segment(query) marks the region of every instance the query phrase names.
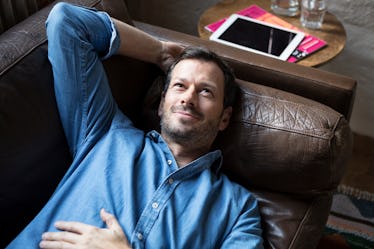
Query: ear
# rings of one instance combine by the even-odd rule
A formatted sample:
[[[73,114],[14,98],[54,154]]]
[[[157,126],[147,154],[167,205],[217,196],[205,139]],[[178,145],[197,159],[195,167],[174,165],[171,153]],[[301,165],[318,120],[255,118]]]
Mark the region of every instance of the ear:
[[[230,106],[226,108],[225,109],[223,112],[219,126],[219,130],[222,131],[227,128],[227,127],[229,124],[230,118],[232,114],[232,107]]]
[[[163,114],[163,108],[165,97],[165,91],[163,91],[161,95],[161,98],[158,109],[158,116],[161,118]]]

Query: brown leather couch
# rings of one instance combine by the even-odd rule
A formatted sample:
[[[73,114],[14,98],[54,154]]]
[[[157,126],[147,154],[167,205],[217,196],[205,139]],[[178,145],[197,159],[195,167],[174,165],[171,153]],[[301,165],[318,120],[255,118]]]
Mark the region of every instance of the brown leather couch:
[[[315,248],[321,236],[329,211],[333,194],[344,172],[345,164],[350,155],[352,147],[352,137],[348,123],[354,98],[356,82],[350,78],[241,51],[174,31],[139,22],[132,22],[138,27],[162,39],[176,41],[186,45],[197,45],[206,46],[220,54],[235,70],[241,90],[229,128],[218,137],[215,145],[224,151],[224,170],[227,175],[252,191],[258,198],[262,216],[263,234],[266,248]],[[52,6],[42,7],[52,1],[28,0],[26,4],[8,9],[1,6],[0,64],[0,248],[4,247],[36,214],[47,200],[68,167],[71,160],[56,109],[51,68],[47,58],[47,47],[44,22]],[[104,62],[106,67],[113,93],[120,107],[140,128],[149,129],[149,124],[158,124],[154,99],[150,98],[144,101],[148,88],[161,73],[155,66],[128,58],[116,56]],[[123,0],[70,0],[76,3],[105,10],[118,19],[131,22]],[[36,13],[17,24],[17,11],[27,14]],[[9,15],[14,17],[4,25]],[[153,87],[153,95],[158,90]]]

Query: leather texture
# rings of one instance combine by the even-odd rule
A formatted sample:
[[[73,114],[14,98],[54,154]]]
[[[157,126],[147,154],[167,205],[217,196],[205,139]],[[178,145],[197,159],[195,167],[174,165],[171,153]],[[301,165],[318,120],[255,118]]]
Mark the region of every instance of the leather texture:
[[[25,19],[45,6],[49,3],[53,2],[53,0],[16,0],[18,1],[0,0],[0,34],[21,21]]]
[[[230,126],[217,139],[214,146],[222,149],[224,154],[223,170],[230,178],[251,190],[257,197],[259,202],[266,248],[287,248],[300,249],[315,248],[320,237],[330,209],[332,195],[344,172],[345,164],[352,150],[352,135],[347,121],[354,98],[356,82],[350,78],[310,68],[303,67],[250,53],[243,54],[237,50],[194,37],[140,22],[133,22],[136,26],[162,39],[179,42],[186,45],[199,45],[208,47],[220,54],[234,69],[240,89]],[[37,213],[52,193],[71,162],[69,153],[56,108],[51,67],[48,60],[44,23],[51,7],[49,5],[0,35],[0,214],[0,248],[4,247]],[[113,94],[119,106],[141,129],[157,129],[159,121],[157,115],[158,100],[160,95],[162,73],[156,66],[124,57],[114,56],[104,62]],[[123,0],[77,0],[76,3],[105,10],[118,19],[131,22]]]
[[[32,15],[15,28],[7,31],[0,36],[0,75],[20,60],[31,51],[46,41],[45,26],[45,21],[51,9],[57,1],[43,8],[37,7],[42,9],[36,15]],[[63,2],[68,2],[73,4],[77,4],[88,7],[94,7],[101,10],[105,10],[111,13],[112,16],[128,23],[133,24],[131,19],[127,11],[126,5],[122,1],[96,0],[67,0]],[[1,10],[1,19],[5,19],[9,18],[9,14],[3,14]],[[44,5],[49,1],[30,1],[32,2],[39,3]],[[16,11],[16,9],[12,9],[12,11]],[[8,23],[12,23],[11,19]],[[11,4],[9,0],[9,7]]]

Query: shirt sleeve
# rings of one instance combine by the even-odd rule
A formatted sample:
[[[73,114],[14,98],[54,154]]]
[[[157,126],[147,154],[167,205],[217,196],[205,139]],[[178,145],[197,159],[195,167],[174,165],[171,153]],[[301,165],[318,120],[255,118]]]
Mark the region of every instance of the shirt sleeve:
[[[251,194],[245,203],[242,214],[238,218],[236,222],[231,231],[222,243],[221,248],[228,249],[263,249],[263,241],[262,236],[261,221],[256,198]]]
[[[52,66],[56,99],[58,109],[63,127],[71,153],[74,157],[81,145],[88,140],[93,141],[98,139],[109,127],[118,108],[112,95],[104,68],[101,61],[115,53],[119,45],[119,37],[112,21],[107,13],[59,2],[52,10],[47,20],[48,56]]]

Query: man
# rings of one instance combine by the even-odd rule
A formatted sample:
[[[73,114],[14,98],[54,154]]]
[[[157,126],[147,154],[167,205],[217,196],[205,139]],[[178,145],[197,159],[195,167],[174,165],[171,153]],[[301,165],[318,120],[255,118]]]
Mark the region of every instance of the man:
[[[161,120],[161,135],[154,131],[146,134],[134,127],[130,120],[119,110],[112,96],[100,58],[106,58],[116,53],[158,64],[164,70],[181,54],[181,47],[173,43],[162,42],[138,30],[111,18],[105,13],[61,3],[54,7],[47,21],[47,31],[49,46],[49,57],[54,72],[56,98],[63,126],[73,158],[72,164],[50,200],[38,215],[7,248],[107,248],[262,248],[260,221],[255,198],[243,187],[229,181],[227,177],[219,173],[221,152],[209,150],[218,132],[226,128],[232,111],[234,78],[227,66],[214,54],[201,49],[186,49],[168,71],[167,82],[159,108]]]

